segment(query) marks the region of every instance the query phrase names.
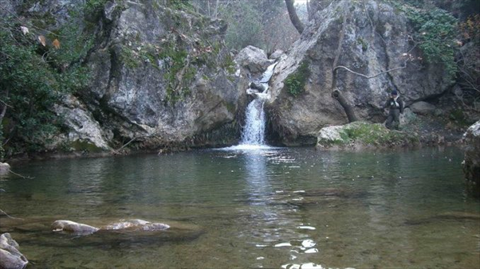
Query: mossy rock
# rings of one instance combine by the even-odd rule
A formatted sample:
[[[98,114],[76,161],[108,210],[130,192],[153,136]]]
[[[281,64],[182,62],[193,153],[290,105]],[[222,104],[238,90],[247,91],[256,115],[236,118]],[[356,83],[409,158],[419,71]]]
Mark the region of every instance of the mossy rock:
[[[419,137],[405,132],[389,130],[381,124],[375,124],[364,122],[355,122],[341,126],[332,126],[321,129],[317,138],[317,147],[321,148],[336,149],[363,149],[368,148],[377,149],[397,147],[413,147],[419,145]]]

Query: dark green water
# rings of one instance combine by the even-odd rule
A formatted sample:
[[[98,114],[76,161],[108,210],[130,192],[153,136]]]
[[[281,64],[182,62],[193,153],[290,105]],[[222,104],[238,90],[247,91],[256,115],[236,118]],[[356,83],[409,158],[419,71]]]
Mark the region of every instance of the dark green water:
[[[0,232],[10,232],[21,247],[21,251],[31,262],[30,268],[298,268],[384,268],[480,268],[480,202],[465,197],[461,166],[462,152],[456,148],[422,150],[406,152],[364,153],[327,152],[301,149],[273,149],[249,152],[208,150],[161,156],[154,155],[91,159],[80,159],[36,162],[14,166],[12,170],[35,179],[22,179],[9,176],[0,179],[0,188],[7,192],[0,193],[0,209],[23,220],[1,219]],[[181,232],[150,235],[95,234],[83,237],[53,233],[48,227],[55,219],[65,219],[98,226],[122,219],[136,218],[192,228]]]

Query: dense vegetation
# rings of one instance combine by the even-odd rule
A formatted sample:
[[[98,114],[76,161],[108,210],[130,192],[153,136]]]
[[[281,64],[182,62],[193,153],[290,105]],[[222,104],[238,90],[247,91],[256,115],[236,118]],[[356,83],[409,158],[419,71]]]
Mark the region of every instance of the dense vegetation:
[[[10,152],[37,151],[54,135],[62,128],[62,119],[55,113],[54,108],[64,93],[76,91],[85,87],[88,75],[88,70],[82,66],[82,60],[91,46],[93,41],[79,27],[75,20],[78,16],[72,16],[72,20],[60,28],[52,31],[37,26],[34,22],[19,18],[12,14],[8,14],[0,19],[0,107],[2,112],[0,116],[0,158],[4,156],[7,144]]]

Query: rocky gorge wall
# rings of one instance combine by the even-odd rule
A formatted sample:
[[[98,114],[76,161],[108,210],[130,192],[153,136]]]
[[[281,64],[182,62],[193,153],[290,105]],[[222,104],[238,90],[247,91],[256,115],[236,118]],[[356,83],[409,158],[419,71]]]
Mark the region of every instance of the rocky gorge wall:
[[[54,109],[63,118],[68,131],[59,135],[47,147],[52,151],[59,149],[70,151],[108,151],[118,149],[127,143],[134,149],[155,149],[165,147],[219,145],[233,143],[239,136],[240,125],[237,121],[238,115],[244,109],[246,100],[245,91],[247,81],[234,75],[237,67],[224,43],[224,36],[227,25],[222,20],[212,20],[204,16],[162,6],[163,1],[150,0],[142,1],[120,1],[96,1],[102,3],[90,16],[89,21],[81,19],[77,21],[81,28],[93,36],[93,45],[83,60],[83,65],[91,71],[87,87],[81,91],[66,95]],[[49,30],[60,28],[70,16],[71,10],[81,4],[76,1],[52,1],[17,1],[9,6],[10,12],[15,12],[31,18],[54,18],[48,23]]]
[[[443,94],[451,85],[451,81],[445,79],[446,71],[442,65],[431,65],[422,60],[422,53],[410,38],[409,32],[411,27],[405,13],[388,3],[373,0],[359,1],[342,0],[333,2],[324,9],[318,11],[303,33],[300,39],[296,41],[286,56],[282,58],[276,68],[272,81],[272,98],[268,105],[272,129],[279,134],[281,141],[286,144],[314,144],[319,130],[324,126],[344,124],[348,122],[345,112],[336,99],[332,97],[333,86],[342,93],[345,98],[353,107],[357,117],[361,120],[373,122],[382,122],[385,118],[381,108],[391,89],[397,89],[407,105]],[[332,70],[339,65],[346,68],[338,68],[335,82]]]

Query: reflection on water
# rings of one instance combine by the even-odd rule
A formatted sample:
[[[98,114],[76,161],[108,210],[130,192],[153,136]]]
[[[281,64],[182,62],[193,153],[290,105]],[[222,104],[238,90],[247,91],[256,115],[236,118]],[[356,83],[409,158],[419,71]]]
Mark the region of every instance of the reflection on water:
[[[0,179],[0,188],[7,192],[0,193],[0,209],[24,220],[0,219],[0,232],[10,232],[19,243],[22,251],[36,268],[325,268],[480,268],[480,202],[465,197],[461,167],[462,153],[456,149],[396,152],[360,153],[324,152],[311,149],[288,149],[263,147],[255,149],[235,148],[191,152],[162,156],[152,155],[97,159],[62,160],[15,165],[15,171],[35,178],[30,180],[8,177]],[[51,233],[49,226],[55,219],[67,219],[99,226],[125,219],[137,219],[166,223],[175,228],[165,233],[141,235],[121,234],[94,234],[87,237],[78,237]]]

